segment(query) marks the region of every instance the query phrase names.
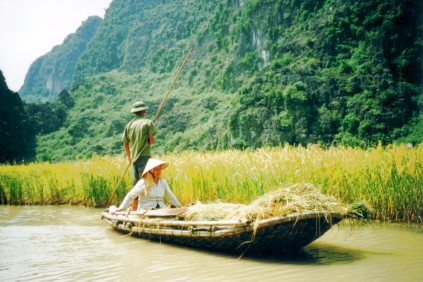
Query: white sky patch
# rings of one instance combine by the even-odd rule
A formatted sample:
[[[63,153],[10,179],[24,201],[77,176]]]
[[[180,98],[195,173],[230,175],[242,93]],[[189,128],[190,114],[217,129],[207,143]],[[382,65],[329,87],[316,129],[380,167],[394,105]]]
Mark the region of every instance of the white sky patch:
[[[96,15],[103,18],[106,10],[109,6],[112,0],[0,0],[0,69],[5,77],[8,87],[15,92],[19,91],[24,82],[25,76],[30,66],[36,59],[49,52],[54,46],[62,44],[64,40],[69,34],[74,33],[81,24],[90,16]]]

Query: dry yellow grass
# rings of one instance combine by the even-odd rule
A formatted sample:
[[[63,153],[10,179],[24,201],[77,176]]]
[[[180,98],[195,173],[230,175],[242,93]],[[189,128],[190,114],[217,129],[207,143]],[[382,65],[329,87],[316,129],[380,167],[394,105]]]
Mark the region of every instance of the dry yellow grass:
[[[186,220],[248,220],[252,221],[302,212],[311,211],[329,211],[338,212],[342,214],[346,214],[349,207],[339,202],[333,197],[322,194],[315,186],[309,183],[301,183],[268,192],[251,203],[247,205],[243,204],[219,203],[215,203],[203,204],[198,202],[187,211],[180,216]]]
[[[380,147],[364,150],[358,148],[332,147],[325,149],[315,145],[304,147],[289,146],[241,151],[231,150],[219,152],[187,152],[154,157],[167,161],[171,164],[164,172],[163,177],[167,179],[172,189],[183,204],[188,205],[196,202],[209,203],[223,202],[237,204],[248,204],[270,191],[300,183],[312,183],[324,194],[333,196],[340,202],[348,204],[364,200],[374,208],[374,217],[384,220],[421,221],[423,216],[423,144],[410,148],[404,145]],[[55,164],[41,163],[22,165],[0,165],[0,190],[10,203],[19,204],[83,204],[89,206],[104,207],[127,164],[126,159],[122,155],[115,157],[98,157],[91,160],[59,163]],[[128,172],[119,188],[113,203],[119,203],[131,186],[130,176]]]

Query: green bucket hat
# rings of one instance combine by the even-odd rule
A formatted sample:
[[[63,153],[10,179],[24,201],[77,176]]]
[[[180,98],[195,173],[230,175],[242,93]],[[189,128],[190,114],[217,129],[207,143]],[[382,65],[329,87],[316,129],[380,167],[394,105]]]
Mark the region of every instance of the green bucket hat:
[[[135,102],[132,106],[131,113],[140,112],[147,109],[149,108],[145,105],[145,103],[141,101],[139,101]]]

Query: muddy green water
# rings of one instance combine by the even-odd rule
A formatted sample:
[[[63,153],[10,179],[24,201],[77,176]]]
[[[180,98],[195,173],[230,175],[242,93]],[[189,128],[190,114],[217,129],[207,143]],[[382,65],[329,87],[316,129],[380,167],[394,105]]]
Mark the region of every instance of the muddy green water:
[[[246,257],[239,259],[233,256],[151,242],[145,240],[124,236],[114,231],[100,220],[100,210],[80,207],[34,206],[22,207],[0,206],[0,281],[203,281],[381,281],[423,281],[423,225],[378,224],[357,228],[349,226],[336,226],[318,240],[305,247],[297,257],[288,259],[281,257],[266,258]]]

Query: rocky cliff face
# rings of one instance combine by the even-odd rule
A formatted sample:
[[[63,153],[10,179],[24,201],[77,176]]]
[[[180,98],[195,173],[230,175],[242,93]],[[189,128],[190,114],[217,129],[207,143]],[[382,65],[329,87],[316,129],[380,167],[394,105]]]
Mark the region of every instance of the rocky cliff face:
[[[102,21],[100,17],[94,16],[88,18],[75,33],[68,36],[61,45],[54,47],[50,52],[39,58],[31,65],[25,79],[24,84],[19,91],[22,99],[29,101],[47,101],[55,99],[63,89],[68,89],[73,81],[76,65],[78,60],[85,51],[89,42],[95,34]]]

